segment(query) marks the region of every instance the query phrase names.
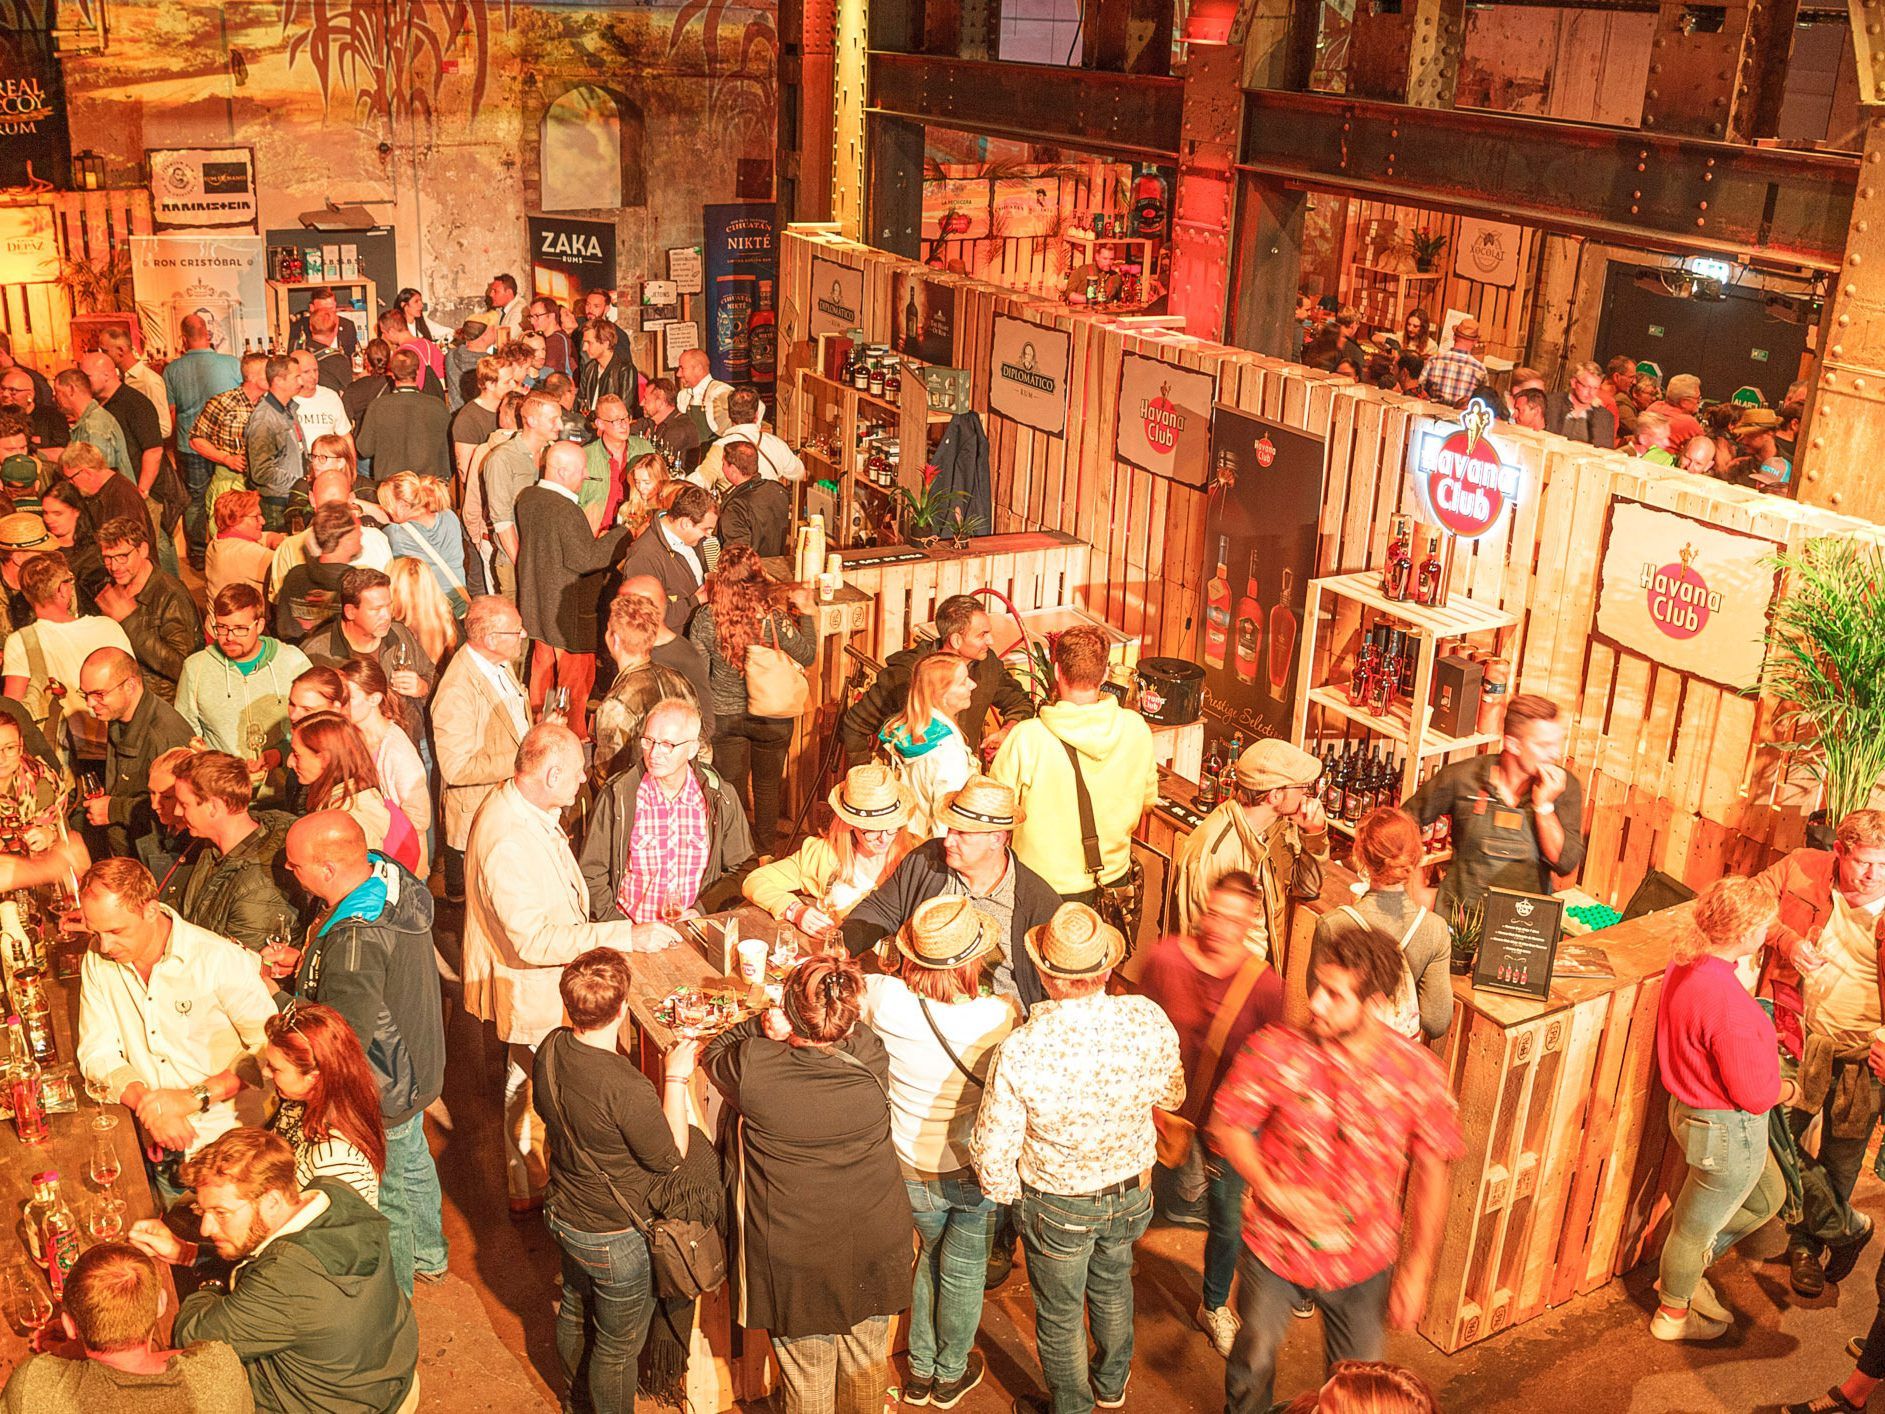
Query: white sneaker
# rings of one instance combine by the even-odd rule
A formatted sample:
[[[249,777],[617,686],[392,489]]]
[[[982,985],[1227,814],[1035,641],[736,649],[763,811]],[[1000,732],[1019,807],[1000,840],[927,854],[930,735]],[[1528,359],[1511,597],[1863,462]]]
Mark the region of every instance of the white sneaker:
[[[1240,1323],[1234,1312],[1228,1307],[1210,1308],[1201,1304],[1196,1313],[1195,1319],[1200,1328],[1206,1332],[1219,1355],[1228,1359]]]
[[[1710,1283],[1703,1277],[1698,1279],[1690,1299],[1689,1308],[1708,1320],[1732,1324],[1736,1317],[1734,1312],[1723,1303]],[[1661,1292],[1660,1281],[1652,1285],[1660,1297]]]
[[[1657,1339],[1670,1342],[1683,1341],[1703,1341],[1717,1339],[1729,1329],[1729,1322],[1711,1319],[1692,1307],[1681,1317],[1672,1317],[1659,1306],[1650,1324],[1650,1332]]]

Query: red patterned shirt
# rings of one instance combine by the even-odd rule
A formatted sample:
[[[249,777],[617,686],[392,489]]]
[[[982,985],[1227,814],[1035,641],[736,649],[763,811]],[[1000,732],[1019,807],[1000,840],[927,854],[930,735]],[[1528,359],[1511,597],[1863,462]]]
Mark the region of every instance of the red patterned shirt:
[[[635,815],[630,840],[627,864],[618,890],[617,904],[628,919],[635,922],[662,922],[664,904],[681,911],[694,906],[708,858],[709,832],[704,796],[696,773],[688,769],[680,793],[670,801],[653,778],[645,775],[637,787]]]
[[[1416,1149],[1448,1161],[1464,1152],[1458,1110],[1441,1067],[1426,1049],[1384,1030],[1372,1054],[1360,1058],[1289,1028],[1271,1027],[1254,1034],[1218,1092],[1214,1113],[1221,1119],[1253,1132],[1264,1167],[1292,1187],[1334,1196],[1351,1242],[1343,1252],[1325,1251],[1254,1197],[1245,1207],[1244,1241],[1254,1256],[1277,1275],[1299,1285],[1331,1292],[1363,1282],[1392,1264],[1397,1256],[1404,1178]]]

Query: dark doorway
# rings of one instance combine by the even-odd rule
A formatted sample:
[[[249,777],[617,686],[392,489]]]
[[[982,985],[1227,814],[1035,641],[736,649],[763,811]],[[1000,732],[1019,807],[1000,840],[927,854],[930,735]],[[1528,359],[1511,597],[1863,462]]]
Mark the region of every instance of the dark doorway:
[[[1798,376],[1810,326],[1779,319],[1769,313],[1762,290],[1729,288],[1721,300],[1689,298],[1642,287],[1637,278],[1651,267],[1610,264],[1594,356],[1601,362],[1620,353],[1657,363],[1666,378],[1680,372],[1699,375],[1707,401],[1725,400],[1742,385],[1758,388],[1770,406],[1777,405]]]

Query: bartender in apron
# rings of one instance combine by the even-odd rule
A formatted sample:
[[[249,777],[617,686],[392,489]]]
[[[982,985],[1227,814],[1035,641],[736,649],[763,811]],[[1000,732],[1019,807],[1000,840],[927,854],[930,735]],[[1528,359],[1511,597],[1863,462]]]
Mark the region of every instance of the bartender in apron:
[[[1445,921],[1453,919],[1461,907],[1478,904],[1490,887],[1540,894],[1552,893],[1552,875],[1573,875],[1581,865],[1586,847],[1581,831],[1582,795],[1580,783],[1561,766],[1567,726],[1556,703],[1540,696],[1523,694],[1513,697],[1504,717],[1504,737],[1499,752],[1446,765],[1434,774],[1403,807],[1425,827],[1444,816],[1451,818],[1452,856],[1433,907]]]

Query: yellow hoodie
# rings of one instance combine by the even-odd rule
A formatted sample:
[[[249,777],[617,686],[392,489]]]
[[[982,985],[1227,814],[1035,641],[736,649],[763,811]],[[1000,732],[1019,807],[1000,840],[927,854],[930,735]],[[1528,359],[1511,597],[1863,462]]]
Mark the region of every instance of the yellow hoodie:
[[[1104,693],[1092,704],[1057,702],[1044,707],[1037,718],[1016,723],[1004,739],[989,772],[992,777],[1014,789],[1025,816],[1012,841],[1013,854],[1063,896],[1088,892],[1096,883],[1086,865],[1073,772],[1063,742],[1074,747],[1094,810],[1102,863],[1101,882],[1114,882],[1130,865],[1130,839],[1145,809],[1158,798],[1157,771],[1150,728],[1138,713],[1121,707],[1116,697]]]

